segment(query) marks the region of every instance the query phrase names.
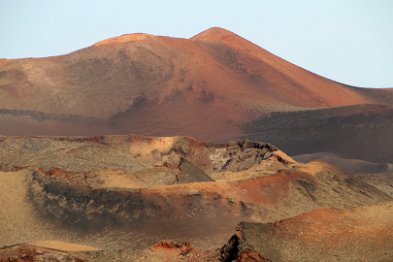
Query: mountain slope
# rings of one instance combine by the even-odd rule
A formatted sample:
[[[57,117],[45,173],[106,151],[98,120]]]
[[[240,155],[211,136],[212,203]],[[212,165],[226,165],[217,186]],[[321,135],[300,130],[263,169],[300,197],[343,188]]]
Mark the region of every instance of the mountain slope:
[[[392,245],[393,235],[393,202],[387,202],[382,204],[346,209],[316,209],[298,216],[272,223],[261,224],[257,223],[242,223],[238,226],[242,236],[240,249],[252,247],[273,261],[314,261],[317,256],[319,261],[389,261],[393,259]]]
[[[272,54],[260,47],[228,31],[217,28],[212,28],[192,38],[194,41],[201,42],[211,50],[211,54],[217,58],[221,63],[226,65],[241,76],[247,81],[257,86],[264,95],[272,98],[276,101],[282,101],[287,105],[311,108],[340,106],[354,104],[361,104],[370,101],[365,97],[363,97],[356,92],[340,84],[317,75],[288,62]],[[276,111],[282,111],[281,107]]]
[[[313,110],[286,112],[278,112],[260,117],[248,123],[245,127],[244,133],[249,133],[245,137],[255,140],[269,141],[279,147],[284,149],[291,155],[320,152],[331,152],[345,158],[359,159],[379,163],[393,163],[393,154],[391,150],[393,143],[393,109],[391,106],[377,105],[357,105],[352,106]]]
[[[0,205],[0,217],[4,217],[0,222],[0,246],[21,243],[29,243],[41,240],[56,240],[92,246],[104,251],[104,258],[96,261],[135,261],[126,257],[137,257],[142,250],[160,240],[168,238],[194,242],[196,248],[215,248],[220,246],[240,221],[270,223],[302,214],[316,208],[342,208],[374,205],[388,201],[393,201],[391,197],[372,186],[350,177],[331,165],[318,161],[302,164],[298,163],[270,144],[247,141],[224,144],[208,144],[185,137],[104,136],[97,137],[0,137]],[[110,259],[111,255],[118,259]]]
[[[63,56],[28,59],[4,60],[0,63],[0,134],[11,135],[89,135],[139,133],[149,135],[189,135],[208,140],[219,140],[243,134],[242,125],[267,112],[295,110],[309,108],[332,107],[358,104],[375,103],[376,97],[316,75],[281,59],[233,33],[221,28],[211,28],[190,39],[184,39],[142,34],[129,34],[101,41],[94,45]]]

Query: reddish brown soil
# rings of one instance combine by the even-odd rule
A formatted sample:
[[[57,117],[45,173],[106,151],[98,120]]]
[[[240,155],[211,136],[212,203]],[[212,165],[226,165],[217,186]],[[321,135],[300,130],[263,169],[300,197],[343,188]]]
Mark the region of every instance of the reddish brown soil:
[[[350,209],[316,209],[310,212],[295,217],[270,224],[257,224],[243,223],[239,225],[244,238],[243,247],[252,246],[257,250],[273,261],[312,261],[316,256],[321,261],[331,261],[335,260],[346,261],[391,261],[393,257],[392,248],[393,233],[392,202],[371,206],[367,206]]]
[[[326,107],[331,107],[381,102],[380,95],[345,86],[307,71],[280,58],[233,33],[221,28],[211,28],[190,39],[173,38],[143,34],[130,34],[102,41],[94,45],[63,56],[31,59],[4,60],[0,64],[0,133],[6,135],[92,135],[138,133],[148,135],[189,135],[207,140],[220,140],[245,134],[242,125],[267,112]]]
[[[305,164],[298,163],[278,149],[267,143],[244,141],[221,144],[207,144],[188,137],[146,137],[130,135],[124,136],[81,137],[0,137],[0,176],[0,235],[0,246],[18,243],[31,243],[34,247],[55,250],[56,256],[66,257],[80,251],[84,258],[86,245],[103,249],[103,253],[93,257],[92,261],[134,261],[139,257],[143,261],[217,261],[220,246],[231,235],[236,224],[242,221],[275,224],[255,224],[263,228],[275,225],[284,229],[266,240],[275,247],[283,245],[280,251],[307,258],[307,250],[299,255],[297,241],[305,241],[304,248],[310,247],[309,243],[331,244],[330,232],[344,231],[366,236],[373,249],[368,253],[379,257],[386,247],[380,242],[387,239],[381,229],[390,222],[389,206],[362,212],[354,211],[359,217],[347,216],[348,210],[338,212],[318,210],[308,214],[301,214],[317,208],[343,208],[375,205],[392,200],[390,196],[367,184],[352,178],[333,166],[320,161],[315,161]],[[243,247],[237,261],[264,261],[263,257],[274,258],[278,251],[258,246],[261,241],[257,238],[255,248]],[[160,240],[167,238],[190,242],[194,245],[163,242],[143,252],[148,247]],[[331,228],[326,225],[340,223],[336,215],[349,221]],[[367,228],[381,234],[381,241],[374,235],[368,233]],[[56,240],[81,244],[85,247],[58,242],[47,240]],[[256,236],[263,237],[267,234],[263,229]],[[343,253],[343,257],[353,258],[352,253]],[[325,242],[316,242],[319,235]],[[351,224],[356,230],[346,230]],[[375,225],[370,222],[375,214]],[[294,261],[307,261],[307,259],[298,259]],[[307,236],[305,240],[297,236]],[[44,255],[52,256],[51,252]],[[365,227],[367,221],[370,227]]]

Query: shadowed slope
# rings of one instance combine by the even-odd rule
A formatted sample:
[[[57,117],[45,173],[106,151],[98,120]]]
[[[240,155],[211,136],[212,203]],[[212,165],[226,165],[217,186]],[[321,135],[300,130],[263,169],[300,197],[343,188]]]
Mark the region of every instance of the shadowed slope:
[[[251,122],[245,126],[245,133],[252,133],[245,137],[256,140],[270,141],[292,155],[320,152],[331,152],[346,158],[358,159],[382,163],[393,163],[393,153],[391,149],[393,145],[393,108],[388,106],[380,105],[358,105],[353,106],[325,109],[288,112],[278,112],[263,116]]]

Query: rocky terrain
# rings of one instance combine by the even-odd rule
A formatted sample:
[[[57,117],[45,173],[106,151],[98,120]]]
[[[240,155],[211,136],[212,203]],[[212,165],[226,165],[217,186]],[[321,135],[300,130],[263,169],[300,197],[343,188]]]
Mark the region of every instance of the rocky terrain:
[[[259,142],[245,141],[222,144],[210,144],[186,137],[146,137],[130,135],[125,136],[77,137],[0,137],[0,181],[2,194],[0,200],[2,208],[0,214],[4,218],[0,223],[0,247],[45,240],[55,240],[91,246],[103,251],[93,261],[119,260],[153,259],[160,252],[168,251],[168,262],[186,251],[188,261],[198,261],[197,257],[216,262],[220,255],[219,249],[240,221],[259,223],[271,223],[303,214],[317,208],[345,208],[373,205],[393,200],[390,196],[371,185],[348,175],[331,165],[320,161],[314,161],[304,164],[296,161],[271,144]],[[154,244],[164,239],[172,239],[190,244],[170,241],[166,244]],[[243,253],[245,257],[255,255]]]
[[[313,153],[324,152],[333,153],[344,158],[363,160],[376,163],[393,163],[393,155],[390,149],[393,138],[393,109],[391,106],[379,105],[359,105],[353,106],[325,109],[321,109],[291,112],[279,112],[258,118],[250,123],[245,128],[250,134],[243,137],[251,139],[269,141],[284,149],[291,155],[308,154]]]
[[[297,161],[306,162],[317,160],[322,160],[326,162],[330,163],[340,168],[345,172],[349,174],[354,177],[374,186],[389,195],[393,196],[393,164],[389,163],[378,163],[370,162],[362,160],[345,158],[333,153],[320,152],[320,153],[298,155],[294,157]]]
[[[316,209],[298,216],[273,223],[262,224],[258,223],[242,223],[237,227],[240,233],[239,250],[251,247],[273,261],[315,261],[316,257],[320,261],[391,261],[393,257],[393,219],[393,202],[387,202],[382,204],[348,209]]]
[[[0,135],[36,135],[93,135],[134,134],[164,136],[186,135],[213,142],[226,142],[230,139],[247,139],[268,141],[278,146],[291,155],[321,152],[341,153],[344,157],[377,162],[393,162],[393,157],[390,150],[392,146],[392,120],[393,88],[378,89],[352,87],[324,78],[290,63],[237,35],[224,29],[215,27],[202,32],[189,39],[176,38],[138,33],[107,39],[85,48],[65,55],[44,58],[2,59],[0,65]]]
[[[377,89],[353,87],[324,78],[290,63],[233,33],[221,28],[211,28],[189,39],[176,38],[139,33],[110,38],[69,54],[44,58],[0,59],[0,261],[304,261],[388,261],[392,261],[393,133],[393,88]]]
[[[93,247],[86,246],[56,241],[36,241],[36,242],[17,245],[10,246],[6,247],[0,249],[0,262],[19,262],[21,261],[26,262],[49,261],[83,262],[100,256],[100,251]]]

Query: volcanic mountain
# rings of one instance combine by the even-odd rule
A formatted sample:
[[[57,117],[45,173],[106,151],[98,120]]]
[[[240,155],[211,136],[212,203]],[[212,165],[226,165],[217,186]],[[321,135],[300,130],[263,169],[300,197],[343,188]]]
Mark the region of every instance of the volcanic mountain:
[[[393,100],[393,91],[389,89],[378,90],[350,87],[322,77],[303,69],[272,54],[260,47],[227,30],[215,27],[207,30],[189,39],[175,38],[138,33],[124,35],[99,42],[91,46],[66,55],[42,58],[6,59],[0,61],[0,135],[93,135],[133,133],[147,135],[186,135],[209,141],[221,141],[246,135],[255,134],[253,138],[273,142],[291,154],[307,153],[332,150],[325,144],[318,148],[303,140],[301,148],[295,137],[288,136],[289,142],[266,135],[267,124],[260,127],[254,123],[274,112],[300,112],[323,108],[327,109],[356,106],[359,112],[376,111],[367,104],[385,105],[383,111],[389,111]],[[346,123],[370,130],[365,119],[355,123]],[[288,126],[284,126],[279,134],[284,136]],[[286,114],[275,122],[286,121]],[[325,119],[323,112],[316,118]],[[361,158],[375,161],[362,154]],[[340,121],[334,132],[339,132]],[[355,151],[366,151],[362,148]]]
[[[247,238],[258,253],[275,259],[278,251],[265,243],[277,243],[285,256],[286,251],[301,256],[301,249],[294,245],[305,231],[317,239],[318,235],[325,238],[325,231],[318,232],[318,218],[326,216],[312,217],[313,227],[308,229],[307,222],[295,218],[319,208],[340,209],[391,203],[392,197],[373,186],[352,177],[331,165],[320,161],[314,161],[304,164],[296,161],[271,144],[252,141],[243,141],[220,144],[209,144],[187,137],[149,137],[129,135],[123,136],[79,137],[0,137],[0,260],[17,261],[15,257],[25,257],[27,261],[49,261],[43,257],[55,255],[65,258],[94,257],[84,260],[50,260],[50,261],[134,261],[138,258],[142,261],[217,261],[219,253],[202,251],[218,249],[233,233],[233,229],[242,221],[248,224],[264,225],[282,220],[290,222],[294,231],[282,230],[293,234],[269,235],[269,230],[257,236],[272,238],[262,242],[252,238],[253,231],[244,230]],[[368,232],[366,225],[372,225],[374,208],[362,218],[363,209],[359,209],[359,220],[352,220],[352,216],[344,217],[345,221],[340,223],[341,217],[325,221],[321,228],[334,232],[342,226],[345,239],[358,243],[351,229],[360,226],[359,236],[369,236],[371,242],[378,238],[376,234],[392,227],[391,215],[382,220],[385,213],[375,214],[378,231]],[[387,243],[380,249],[370,246],[367,254],[379,256],[391,247],[391,234],[379,239]],[[183,242],[191,241],[193,246],[165,241],[157,245],[153,244],[167,238]],[[306,241],[305,257],[311,256],[312,243]],[[328,245],[337,237],[342,237],[340,232],[325,241]],[[379,208],[391,214],[391,208],[386,205]],[[199,255],[206,256],[206,260],[198,259]],[[289,236],[288,246],[282,248]],[[304,230],[298,230],[298,225],[303,226]],[[305,258],[294,261],[310,261]],[[391,252],[385,258],[389,261]]]

